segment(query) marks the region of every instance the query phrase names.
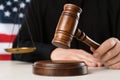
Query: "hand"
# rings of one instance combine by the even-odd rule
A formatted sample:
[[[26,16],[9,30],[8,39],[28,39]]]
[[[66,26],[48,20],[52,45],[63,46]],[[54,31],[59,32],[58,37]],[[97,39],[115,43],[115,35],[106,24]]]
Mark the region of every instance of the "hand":
[[[79,61],[83,61],[89,66],[94,67],[98,66],[102,66],[102,64],[89,53],[83,50],[74,49],[70,49],[56,48],[51,54],[51,59],[54,60],[72,60],[76,61],[74,60]]]
[[[94,51],[93,50],[93,55],[95,58],[99,58],[103,64],[107,66],[112,69],[120,69],[120,41],[118,39],[114,38],[111,38],[107,40],[101,44],[99,48]]]

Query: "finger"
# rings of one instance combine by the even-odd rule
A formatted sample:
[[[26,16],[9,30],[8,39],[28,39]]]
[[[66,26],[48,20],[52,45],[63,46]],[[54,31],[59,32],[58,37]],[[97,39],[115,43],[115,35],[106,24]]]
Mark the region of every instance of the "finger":
[[[117,63],[111,66],[108,67],[111,69],[120,69],[120,62]]]
[[[96,67],[97,65],[97,63],[93,62],[90,61],[90,60],[82,58],[78,56],[76,56],[78,61],[83,61],[88,65],[86,66],[92,67]]]
[[[85,60],[85,64],[86,63],[88,67],[97,67],[97,64],[96,63],[92,63],[88,61]]]
[[[89,53],[83,50],[79,50],[77,53],[79,54],[75,54],[80,58],[82,58],[91,62],[94,62],[95,64],[96,60],[90,53]],[[82,53],[82,54],[81,55],[81,53]]]
[[[93,56],[97,58],[102,56],[108,51],[115,46],[118,41],[116,38],[111,38],[102,43],[98,49],[94,51],[94,52]]]
[[[97,67],[101,67],[105,65],[104,64],[99,62],[98,64],[97,62]]]
[[[100,67],[104,65],[100,62],[100,60],[93,57],[94,56],[89,53],[85,54],[84,52],[86,51],[82,52],[85,56],[86,57],[82,56],[79,57],[81,57],[88,60],[89,61],[93,64],[93,63],[97,66],[95,67]],[[95,49],[91,47],[91,49],[95,50]]]
[[[107,66],[113,65],[119,62],[120,62],[120,52],[119,54],[110,60],[104,63],[106,64],[104,65],[109,65]]]
[[[61,59],[64,60],[68,60],[72,61],[70,60],[77,61],[84,61],[85,62],[87,66],[92,67],[96,67],[97,65],[97,64],[92,62],[88,60],[78,56],[78,53],[71,53],[69,54],[63,58]]]
[[[88,60],[81,58],[80,59],[77,55],[77,58],[75,57],[70,58],[73,60],[80,61],[84,61],[85,62],[87,66],[92,67],[96,67],[97,65],[97,63],[92,62]]]
[[[84,60],[87,64],[88,61],[89,64],[95,67],[97,66],[101,66],[101,64],[102,63],[98,62],[98,60],[94,58],[91,54],[83,50],[79,50],[76,55],[76,57],[77,57]],[[81,53],[82,53],[82,54],[81,55]]]
[[[95,49],[91,47],[90,48],[90,49],[93,53],[95,50]]]
[[[120,42],[117,42],[117,43],[114,48],[113,48],[110,50],[101,58],[102,62],[105,62],[111,59],[120,53],[120,48],[119,50],[120,46]]]

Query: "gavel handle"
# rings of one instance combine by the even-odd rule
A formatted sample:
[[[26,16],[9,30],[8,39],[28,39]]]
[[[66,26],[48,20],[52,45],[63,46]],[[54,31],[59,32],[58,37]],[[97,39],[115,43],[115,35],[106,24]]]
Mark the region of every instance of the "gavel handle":
[[[89,46],[94,48],[95,49],[96,49],[101,45],[90,38],[83,32],[79,29],[78,29],[74,37],[80,41],[81,41],[88,45]]]

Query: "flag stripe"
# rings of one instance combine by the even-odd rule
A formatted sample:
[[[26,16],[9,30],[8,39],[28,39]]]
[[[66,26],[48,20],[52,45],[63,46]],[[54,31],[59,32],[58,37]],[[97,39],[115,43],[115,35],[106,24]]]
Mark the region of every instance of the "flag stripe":
[[[17,24],[15,26],[11,23],[12,24],[8,23],[0,23],[0,34],[15,35],[17,34],[20,27],[20,26],[21,25]]]
[[[5,51],[4,49],[8,48],[12,48],[12,45],[15,38],[18,33],[21,26],[22,21],[23,23],[24,15],[25,11],[26,13],[27,5],[29,4],[30,0],[19,0],[21,1],[17,0],[0,0],[0,61],[1,59],[6,60],[4,59],[9,60],[11,59],[11,55],[10,53]]]
[[[4,49],[9,48],[13,47],[12,46],[12,43],[0,43],[0,54],[7,54],[9,53],[4,50]]]
[[[11,54],[0,54],[0,60],[11,60]]]
[[[17,35],[12,35],[0,34],[0,42],[13,42],[16,36]]]

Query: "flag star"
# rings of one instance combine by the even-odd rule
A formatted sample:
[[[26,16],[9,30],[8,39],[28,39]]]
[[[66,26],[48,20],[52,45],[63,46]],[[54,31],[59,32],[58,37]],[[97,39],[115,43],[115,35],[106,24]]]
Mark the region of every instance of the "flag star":
[[[23,3],[20,3],[20,8],[25,8],[25,3],[21,2]]]
[[[12,12],[17,12],[18,10],[17,6],[16,8],[15,6],[12,10],[14,11]]]
[[[24,16],[23,12],[22,14],[21,12],[19,15],[19,18],[23,18]]]
[[[10,17],[11,13],[9,11],[5,11],[4,13],[5,17]]]
[[[9,1],[8,1],[5,3],[9,6],[11,6],[12,3]]]
[[[31,0],[26,0],[27,3],[31,2],[29,1]]]
[[[14,2],[18,2],[18,0],[14,0]]]
[[[4,10],[4,5],[0,5],[0,10]]]

